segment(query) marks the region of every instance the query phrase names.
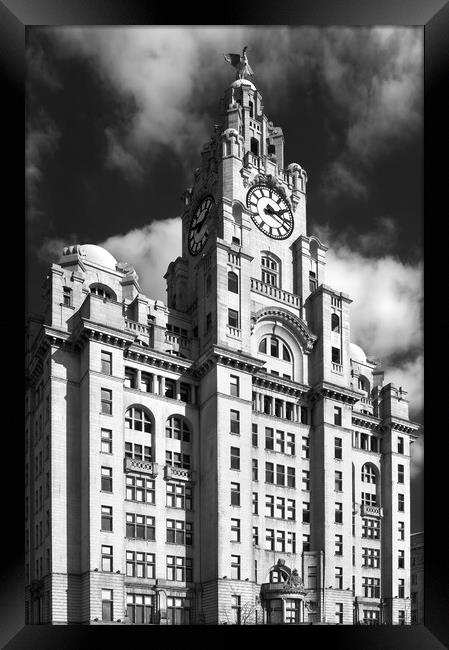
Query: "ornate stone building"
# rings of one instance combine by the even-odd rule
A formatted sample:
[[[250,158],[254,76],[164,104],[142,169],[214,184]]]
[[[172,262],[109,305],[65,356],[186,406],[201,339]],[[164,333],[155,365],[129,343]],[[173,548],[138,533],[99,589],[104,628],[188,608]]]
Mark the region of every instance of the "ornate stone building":
[[[47,278],[43,321],[31,323],[28,331],[26,419],[26,620],[30,623],[396,623],[410,623],[410,448],[419,426],[409,420],[407,393],[384,380],[383,373],[350,338],[350,297],[332,286],[332,278],[326,277],[326,246],[306,229],[306,172],[298,163],[284,164],[284,135],[265,115],[261,94],[245,77],[234,81],[224,93],[220,122],[203,150],[193,184],[183,195],[182,253],[166,270],[168,305],[143,295],[135,270],[96,245],[78,245],[65,248],[59,262],[52,265]]]

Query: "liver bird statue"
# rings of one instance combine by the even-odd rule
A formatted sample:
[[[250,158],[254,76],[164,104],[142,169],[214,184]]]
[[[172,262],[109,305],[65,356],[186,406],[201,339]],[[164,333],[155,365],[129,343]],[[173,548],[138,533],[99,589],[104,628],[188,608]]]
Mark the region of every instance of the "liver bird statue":
[[[224,57],[226,61],[236,68],[236,79],[244,79],[254,75],[254,73],[248,62],[247,55],[246,56],[247,45],[243,49],[242,55],[232,53],[224,54]]]

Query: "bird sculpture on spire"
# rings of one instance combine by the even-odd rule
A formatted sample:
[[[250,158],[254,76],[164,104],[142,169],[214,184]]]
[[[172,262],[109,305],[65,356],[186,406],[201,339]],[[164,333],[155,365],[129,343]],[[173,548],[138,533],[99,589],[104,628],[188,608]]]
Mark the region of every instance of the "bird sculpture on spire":
[[[232,53],[224,54],[224,57],[226,61],[236,68],[236,79],[244,79],[254,75],[254,73],[251,67],[248,62],[247,55],[246,56],[247,45],[243,49],[242,55]]]

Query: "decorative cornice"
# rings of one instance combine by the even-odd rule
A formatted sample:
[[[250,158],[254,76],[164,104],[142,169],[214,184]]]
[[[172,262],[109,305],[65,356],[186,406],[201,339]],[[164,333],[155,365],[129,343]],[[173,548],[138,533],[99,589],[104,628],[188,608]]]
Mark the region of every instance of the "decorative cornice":
[[[156,351],[150,348],[143,348],[133,345],[124,350],[124,358],[132,360],[153,367],[160,368],[164,370],[181,374],[193,374],[193,366],[191,360],[183,359],[178,357],[174,357]]]
[[[312,386],[309,392],[309,397],[312,402],[324,398],[330,398],[339,401],[343,403],[352,405],[359,400],[359,394],[349,389],[333,384],[326,382],[321,382]]]
[[[253,386],[264,388],[299,399],[303,398],[310,391],[310,386],[301,384],[287,380],[261,372],[257,373],[259,374],[253,376]]]
[[[199,378],[203,377],[213,366],[218,364],[232,367],[238,370],[254,374],[264,365],[264,362],[249,356],[243,353],[237,353],[230,350],[226,350],[218,346],[214,346],[196,362],[192,371],[194,375]]]
[[[315,343],[318,338],[315,334],[313,334],[304,321],[293,313],[283,308],[275,306],[270,306],[262,308],[251,317],[251,332],[253,331],[255,324],[261,321],[270,319],[279,320],[285,323],[289,328],[293,330],[295,334],[299,331],[302,340],[304,344],[304,351],[306,354],[311,352]]]
[[[397,431],[411,435],[416,438],[418,437],[418,432],[422,434],[422,425],[419,423],[390,416],[390,417],[384,419],[383,423],[385,427]]]
[[[352,424],[357,427],[368,429],[382,433],[384,432],[384,427],[382,422],[378,419],[370,419],[364,414],[356,413],[352,413]]]

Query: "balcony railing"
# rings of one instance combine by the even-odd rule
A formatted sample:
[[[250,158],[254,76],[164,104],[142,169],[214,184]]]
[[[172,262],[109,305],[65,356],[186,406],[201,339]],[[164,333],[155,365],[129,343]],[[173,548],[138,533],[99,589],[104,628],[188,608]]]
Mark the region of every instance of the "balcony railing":
[[[228,335],[232,337],[241,339],[242,335],[241,333],[241,329],[236,327],[230,326],[232,325],[227,325]]]
[[[371,399],[366,397],[362,397],[360,401],[362,402],[360,403],[370,406],[372,406],[372,401]]]
[[[186,481],[194,483],[195,479],[195,472],[189,469],[175,467],[166,465],[164,469],[164,479],[167,480],[174,479]]]
[[[148,326],[129,319],[125,317],[125,329],[126,329],[138,334],[151,335],[151,328]]]
[[[251,278],[251,290],[264,295],[268,296],[272,299],[293,307],[299,309],[301,305],[300,297],[297,295],[264,282],[261,280],[255,278]]]
[[[332,362],[332,371],[337,373],[342,374],[343,372],[343,366],[340,364]]]
[[[362,517],[367,516],[378,517],[382,517],[383,515],[383,508],[379,506],[375,506],[366,504],[361,504],[361,513]]]
[[[128,457],[125,457],[125,472],[130,472],[130,471],[148,474],[154,477],[158,475],[158,464],[154,462],[141,460]]]

